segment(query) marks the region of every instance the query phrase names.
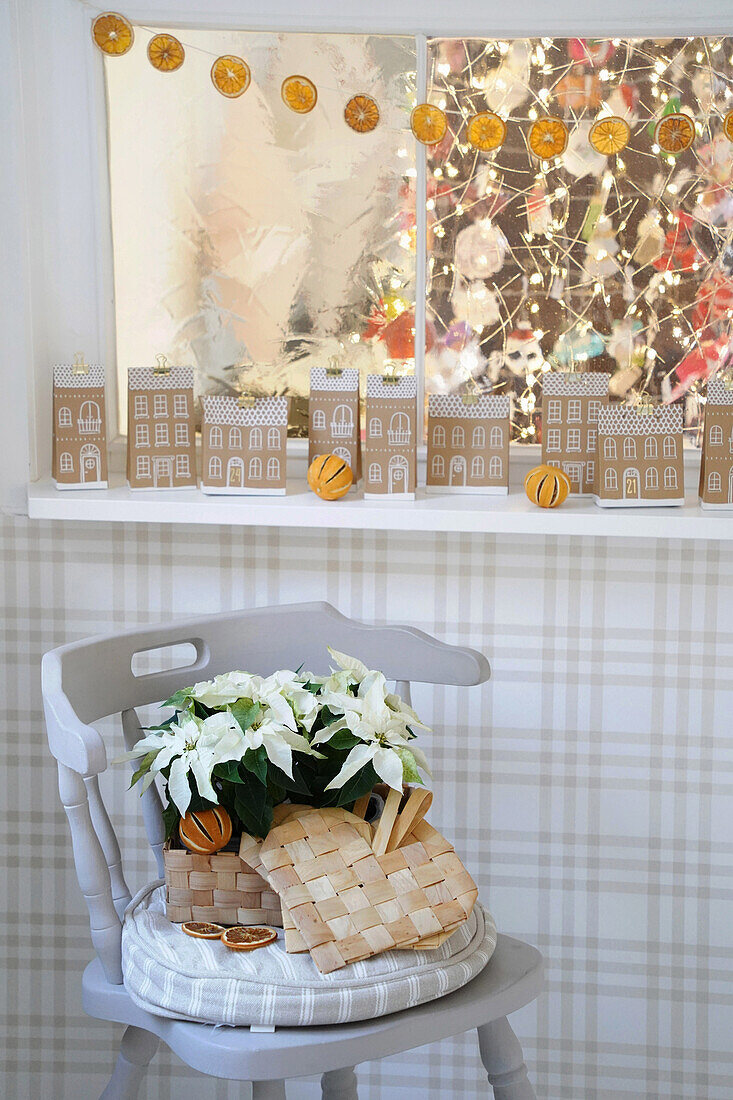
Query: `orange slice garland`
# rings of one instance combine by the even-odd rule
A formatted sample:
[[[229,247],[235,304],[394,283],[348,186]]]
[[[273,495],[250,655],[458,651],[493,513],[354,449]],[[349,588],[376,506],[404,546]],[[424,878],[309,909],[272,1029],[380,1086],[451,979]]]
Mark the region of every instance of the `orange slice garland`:
[[[149,42],[147,52],[149,61],[154,68],[163,73],[176,71],[183,63],[185,56],[184,48],[177,38],[169,34],[165,33],[154,36]]]
[[[133,45],[134,33],[132,26],[128,20],[120,14],[112,12],[105,12],[95,18],[92,25],[92,34],[94,42],[101,51],[109,56],[121,56],[128,52]]]
[[[723,121],[723,132],[729,141],[733,142],[733,110],[726,114]]]
[[[317,89],[313,82],[306,77],[299,75],[294,75],[286,78],[283,82],[281,88],[281,96],[285,104],[293,111],[300,114],[306,114],[313,110],[317,101]]]
[[[220,939],[225,930],[224,926],[217,923],[190,921],[182,923],[181,928],[184,933],[195,938],[212,939]]]
[[[242,58],[232,55],[223,55],[214,62],[211,69],[211,80],[217,90],[227,98],[236,98],[242,95],[249,87],[251,80],[251,72],[249,66]]]
[[[430,146],[439,143],[447,132],[447,118],[444,112],[438,107],[429,103],[423,103],[416,106],[411,113],[410,124],[414,137],[423,144]]]
[[[377,103],[371,96],[364,94],[356,94],[348,102],[344,110],[344,118],[350,128],[359,133],[365,133],[373,131],[379,122],[380,114]]]
[[[562,154],[567,146],[568,138],[568,129],[564,122],[557,117],[548,115],[534,122],[529,132],[528,141],[530,149],[537,157],[547,160]]]
[[[605,116],[595,122],[592,126],[589,133],[589,141],[591,145],[598,153],[608,156],[621,152],[626,146],[630,138],[630,128],[628,123],[622,118],[618,116]]]
[[[507,129],[505,121],[499,116],[492,112],[480,112],[469,119],[467,130],[467,138],[470,144],[476,149],[483,152],[489,152],[499,148],[503,143],[506,137]]]
[[[259,926],[250,927],[240,926],[234,926],[225,930],[221,936],[221,941],[230,949],[240,951],[250,951],[267,945],[277,940],[277,932],[270,928]]]
[[[689,116],[683,113],[671,113],[660,120],[656,127],[655,134],[655,141],[662,151],[675,155],[684,151],[691,145],[695,135],[694,123]]]

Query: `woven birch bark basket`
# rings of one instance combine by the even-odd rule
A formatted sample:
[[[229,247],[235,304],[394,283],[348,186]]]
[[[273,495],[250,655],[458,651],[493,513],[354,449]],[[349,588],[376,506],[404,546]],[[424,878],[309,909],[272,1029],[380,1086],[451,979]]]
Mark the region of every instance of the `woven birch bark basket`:
[[[237,850],[223,850],[209,854],[197,854],[181,848],[172,848],[169,840],[164,846],[163,853],[166,890],[166,912],[170,922],[179,923],[192,920],[214,922],[225,925],[244,924],[266,924],[282,928],[282,915],[279,897],[259,874],[241,858]]]

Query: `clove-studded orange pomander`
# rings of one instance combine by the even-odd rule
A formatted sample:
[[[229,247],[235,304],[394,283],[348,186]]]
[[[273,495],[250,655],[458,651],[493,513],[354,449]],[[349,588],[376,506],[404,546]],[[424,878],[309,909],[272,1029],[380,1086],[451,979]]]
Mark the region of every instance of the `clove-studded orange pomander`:
[[[214,853],[226,846],[232,835],[232,822],[226,810],[220,806],[202,811],[190,811],[179,822],[179,835],[182,842],[191,852],[202,854]]]
[[[526,495],[531,502],[543,508],[553,508],[563,503],[567,497],[570,490],[570,483],[564,472],[557,467],[546,465],[541,465],[532,469],[526,476],[524,484]]]
[[[307,475],[308,485],[322,500],[336,500],[344,496],[349,490],[353,482],[353,473],[349,465],[341,458],[334,454],[316,456],[309,467]]]

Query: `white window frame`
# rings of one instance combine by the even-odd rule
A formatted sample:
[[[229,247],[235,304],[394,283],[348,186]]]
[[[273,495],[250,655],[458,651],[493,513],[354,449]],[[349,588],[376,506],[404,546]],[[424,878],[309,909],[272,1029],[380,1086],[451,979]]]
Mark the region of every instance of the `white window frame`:
[[[560,400],[556,398],[548,399],[547,406],[547,419],[548,423],[555,422],[561,422],[562,416],[561,412],[562,408],[562,404]]]
[[[170,438],[169,427],[167,421],[160,421],[155,424],[154,446],[170,446]]]
[[[190,442],[189,427],[188,422],[179,422],[174,425],[175,430],[174,437],[176,446],[189,446]]]
[[[169,412],[169,408],[168,393],[162,392],[157,392],[153,394],[153,419],[168,418]]]
[[[134,426],[135,440],[135,447],[148,447],[150,444],[150,436],[149,425],[146,423],[137,423],[130,426],[131,432]]]
[[[0,184],[0,230],[5,260],[0,273],[0,302],[18,302],[21,308],[8,310],[3,326],[4,352],[0,366],[0,400],[17,414],[8,420],[4,463],[0,467],[0,502],[15,512],[27,512],[26,481],[49,477],[53,406],[48,381],[48,358],[40,349],[77,348],[82,333],[86,360],[105,364],[107,383],[107,417],[112,469],[124,469],[125,439],[119,435],[117,371],[103,56],[90,46],[90,9],[76,0],[45,0],[42,18],[35,3],[12,0],[0,9],[0,95],[8,106],[6,148],[11,150]],[[186,27],[283,32],[383,33],[415,36],[418,47],[417,100],[424,100],[427,80],[424,46],[426,36],[524,38],[550,33],[558,36],[645,37],[731,33],[721,0],[698,0],[693,8],[676,0],[650,10],[625,4],[611,6],[592,0],[579,16],[575,0],[555,0],[549,27],[546,7],[538,0],[519,6],[487,9],[483,0],[462,0],[461,5],[445,5],[442,0],[409,0],[379,8],[378,25],[371,24],[357,0],[305,9],[293,0],[275,0],[265,7],[255,0],[213,0],[209,6],[201,1],[185,9]],[[425,293],[425,159],[418,154],[416,187],[418,195],[416,332],[424,331]],[[123,12],[136,24],[177,28],[181,18],[180,0],[130,0]],[[36,63],[38,57],[63,57],[65,77],[48,97],[47,70]],[[424,344],[417,340],[418,409],[422,411]],[[19,363],[27,386],[19,395]]]
[[[547,428],[547,435],[546,452],[561,452],[561,429],[557,428]]]
[[[579,398],[572,398],[568,400],[568,423],[578,423],[582,422],[582,400]]]
[[[581,428],[567,428],[567,441],[566,450],[569,452],[580,452],[581,448]]]
[[[181,393],[177,393],[173,395],[173,417],[188,417],[188,404],[186,395]]]

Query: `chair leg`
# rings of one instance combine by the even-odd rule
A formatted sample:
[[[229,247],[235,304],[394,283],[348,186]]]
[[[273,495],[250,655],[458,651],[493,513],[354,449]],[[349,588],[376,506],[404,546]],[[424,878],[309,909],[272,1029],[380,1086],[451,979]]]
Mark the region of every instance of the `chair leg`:
[[[284,1080],[266,1080],[260,1081],[252,1082],[252,1100],[286,1100],[285,1084]]]
[[[109,1082],[99,1100],[135,1100],[148,1066],[156,1051],[159,1043],[158,1037],[143,1029],[130,1025],[125,1030],[115,1068]]]
[[[493,1088],[495,1100],[536,1100],[536,1095],[529,1081],[521,1047],[519,1042],[505,1017],[478,1027],[479,1050],[482,1062],[487,1073],[489,1082]]]
[[[324,1073],[321,1078],[322,1100],[358,1100],[357,1079],[353,1066],[343,1069],[335,1070]]]

